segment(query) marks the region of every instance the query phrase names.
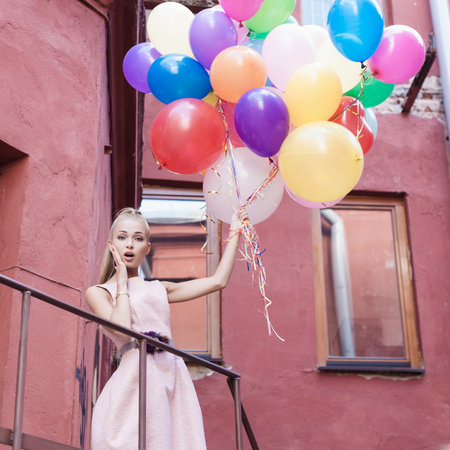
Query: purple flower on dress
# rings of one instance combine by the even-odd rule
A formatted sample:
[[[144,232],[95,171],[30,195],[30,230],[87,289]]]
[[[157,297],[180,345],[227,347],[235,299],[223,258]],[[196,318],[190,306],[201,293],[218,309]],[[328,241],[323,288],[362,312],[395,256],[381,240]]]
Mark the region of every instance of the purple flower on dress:
[[[169,344],[169,338],[166,336],[161,334],[154,331],[150,331],[141,333],[149,337],[159,340],[159,341],[164,343]],[[160,352],[164,351],[163,349],[157,348],[149,343],[150,342],[147,342],[146,347],[146,351],[151,354],[153,355],[155,351]]]

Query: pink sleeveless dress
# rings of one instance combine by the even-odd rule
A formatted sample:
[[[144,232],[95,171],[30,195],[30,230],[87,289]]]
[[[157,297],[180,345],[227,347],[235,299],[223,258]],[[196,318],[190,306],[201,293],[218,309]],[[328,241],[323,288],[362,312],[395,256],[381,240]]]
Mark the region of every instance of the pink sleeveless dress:
[[[148,450],[200,450],[206,448],[201,411],[191,378],[183,359],[167,352],[147,353],[147,410],[146,441]],[[91,432],[91,450],[138,450],[138,397],[139,375],[139,349],[132,348],[123,354],[118,368],[107,382],[94,407]],[[138,277],[128,279],[128,291],[130,295],[131,313],[131,329],[141,332],[155,331],[171,338],[170,323],[170,313],[166,290],[160,281],[148,282]],[[114,335],[103,328],[104,333],[111,339],[119,349],[131,339]],[[114,300],[116,293],[116,282],[99,285],[108,291]]]

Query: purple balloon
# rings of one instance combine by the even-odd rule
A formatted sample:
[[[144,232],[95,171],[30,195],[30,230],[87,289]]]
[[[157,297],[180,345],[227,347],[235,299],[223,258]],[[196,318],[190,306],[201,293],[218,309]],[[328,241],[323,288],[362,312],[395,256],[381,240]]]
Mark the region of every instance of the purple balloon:
[[[123,73],[128,83],[135,89],[144,93],[150,93],[151,91],[148,84],[147,77],[150,66],[155,60],[162,55],[156,50],[152,44],[148,42],[144,42],[136,45],[129,49],[123,60]]]
[[[261,157],[269,157],[275,155],[279,151],[282,144],[289,132],[290,124],[289,113],[286,105],[282,97],[269,88],[256,88],[250,90],[243,94],[236,105],[234,115],[236,129],[240,138],[248,148]]]
[[[189,35],[191,48],[195,57],[206,69],[210,69],[212,63],[215,57],[224,49],[236,45],[237,41],[237,32],[231,18],[224,13],[220,11],[212,9],[205,9],[196,14],[192,22]]]

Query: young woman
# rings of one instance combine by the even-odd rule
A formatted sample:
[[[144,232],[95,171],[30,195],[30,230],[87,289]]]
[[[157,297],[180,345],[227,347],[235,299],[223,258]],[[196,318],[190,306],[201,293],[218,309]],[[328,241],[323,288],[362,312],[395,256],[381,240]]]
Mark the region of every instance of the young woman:
[[[229,238],[216,272],[209,277],[178,283],[154,281],[148,282],[138,276],[138,267],[151,249],[149,224],[136,209],[126,208],[119,212],[111,228],[100,276],[100,284],[89,288],[86,292],[87,302],[95,314],[126,327],[152,336],[164,342],[170,342],[169,303],[190,300],[224,288],[227,284],[232,272],[239,240],[239,227],[247,217],[244,209],[239,210],[232,219]],[[153,450],[200,450],[206,448],[200,408],[191,378],[182,358],[153,347],[147,347],[147,415],[146,436],[147,448]],[[95,405],[92,419],[91,450],[134,450],[138,448],[138,407],[139,351],[129,337],[111,330],[103,329],[104,333],[111,338],[121,353],[121,363],[105,386]]]

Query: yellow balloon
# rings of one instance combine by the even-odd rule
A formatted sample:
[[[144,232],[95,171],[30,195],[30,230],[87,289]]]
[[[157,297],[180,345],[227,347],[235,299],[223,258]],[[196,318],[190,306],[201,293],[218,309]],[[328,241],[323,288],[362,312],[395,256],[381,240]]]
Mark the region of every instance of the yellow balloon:
[[[353,88],[360,80],[362,71],[360,62],[355,62],[348,59],[337,50],[329,37],[326,40],[318,49],[316,56],[316,61],[325,63],[334,69],[338,75],[342,85],[342,92],[345,92]]]
[[[303,199],[314,202],[324,202],[331,201],[344,196],[353,189],[359,180],[363,170],[364,160],[363,151],[355,136],[342,125],[326,121],[317,121],[302,126],[292,131],[286,138],[281,147],[278,160],[281,175],[287,187],[295,194]]]
[[[285,93],[285,99],[289,112],[291,120],[294,125],[299,126],[309,122],[316,121],[329,120],[340,104],[342,93],[342,87],[338,76],[335,70],[323,63],[314,62],[303,66],[294,73],[288,82]]]
[[[177,53],[193,57],[193,53],[191,49],[189,37],[189,32],[194,15],[187,7],[179,3],[169,1],[157,5],[151,12],[148,18],[146,27],[148,36],[151,42],[158,51],[163,55],[171,53]]]
[[[213,90],[211,90],[202,100],[214,107],[216,107],[217,106],[218,98],[216,94],[215,94]]]

